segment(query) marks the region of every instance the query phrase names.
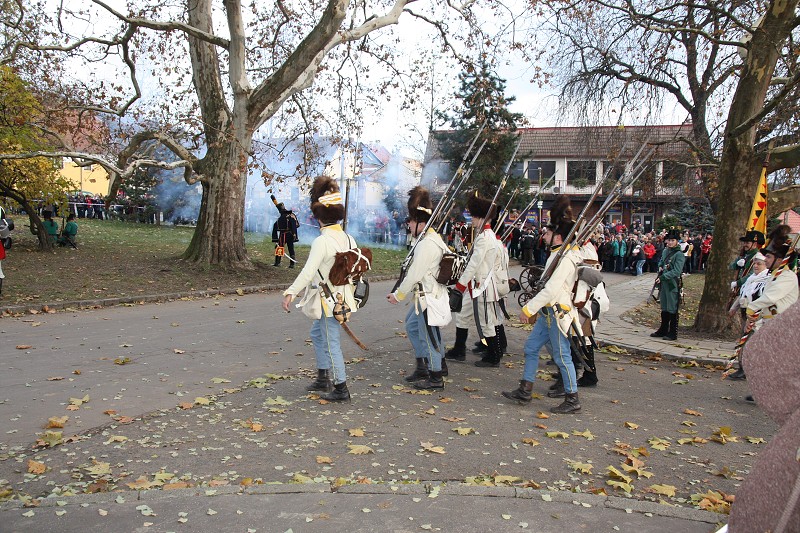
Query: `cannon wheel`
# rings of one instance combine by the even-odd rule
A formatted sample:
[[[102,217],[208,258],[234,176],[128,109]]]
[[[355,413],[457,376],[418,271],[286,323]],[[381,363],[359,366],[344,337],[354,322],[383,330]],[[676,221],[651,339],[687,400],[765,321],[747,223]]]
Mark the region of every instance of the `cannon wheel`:
[[[520,276],[520,283],[524,291],[528,292],[532,292],[536,283],[537,283],[545,269],[540,266],[534,266],[532,267],[527,267]]]
[[[519,295],[517,300],[520,307],[524,307],[527,303],[533,296],[534,295],[530,292],[524,291],[526,292],[523,292]]]

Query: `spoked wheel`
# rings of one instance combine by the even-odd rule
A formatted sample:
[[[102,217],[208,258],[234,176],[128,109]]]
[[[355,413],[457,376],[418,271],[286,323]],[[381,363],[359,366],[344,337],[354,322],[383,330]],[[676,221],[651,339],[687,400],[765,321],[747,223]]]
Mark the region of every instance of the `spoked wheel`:
[[[523,292],[519,295],[517,300],[520,307],[524,307],[527,303],[533,296],[532,292],[524,291],[526,292]]]
[[[525,269],[520,276],[520,283],[524,291],[528,292],[532,292],[536,283],[538,282],[544,270],[544,268],[540,266],[532,266]]]

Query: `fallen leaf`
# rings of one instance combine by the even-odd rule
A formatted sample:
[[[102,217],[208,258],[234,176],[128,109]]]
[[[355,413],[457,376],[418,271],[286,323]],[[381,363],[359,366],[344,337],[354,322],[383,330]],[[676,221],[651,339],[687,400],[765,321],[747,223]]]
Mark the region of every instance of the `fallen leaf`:
[[[48,469],[44,463],[36,461],[32,459],[28,459],[27,464],[28,473],[37,475],[42,474]]]
[[[347,453],[357,455],[364,455],[374,453],[374,452],[369,446],[363,445],[352,445],[348,445],[349,451]]]
[[[17,344],[16,349],[20,350],[24,350],[32,348],[32,346],[30,345],[18,345]]]
[[[573,435],[576,436],[580,436],[585,438],[590,441],[595,439],[593,438],[595,438],[593,434],[587,429],[587,430],[583,432],[573,431]]]
[[[231,383],[231,380],[223,378],[216,377],[211,379],[211,382],[215,384],[230,383]]]
[[[703,416],[703,414],[697,411],[690,409],[686,408],[682,413],[694,416],[701,417]]]
[[[419,442],[424,451],[427,451],[433,453],[440,454],[444,454],[446,453],[445,449],[441,446],[436,446],[429,442]]]
[[[568,464],[574,471],[579,472],[585,474],[592,474],[593,465],[586,463],[582,463],[577,461],[573,461],[569,459],[564,459]]]
[[[90,398],[88,394],[81,398],[70,398],[69,403],[71,405],[75,406],[79,406],[85,403],[89,402]]]
[[[329,457],[325,456],[316,456],[316,462],[319,464],[333,464],[333,460]]]
[[[663,484],[655,484],[647,488],[646,491],[661,495],[668,497],[674,497],[676,493],[676,487],[671,485]]]
[[[173,351],[176,354],[184,354],[185,352],[185,350],[183,350],[175,348]]]
[[[460,435],[465,436],[463,435],[468,435],[474,433],[474,429],[473,428],[465,427],[457,427],[452,429]]]
[[[569,434],[564,432],[556,431],[549,431],[545,433],[545,437],[554,438],[567,439],[569,438]]]
[[[746,439],[749,443],[754,444],[760,444],[765,443],[765,439],[757,437],[746,437]]]
[[[549,419],[550,417],[551,416],[543,412],[538,412],[536,416],[537,418],[542,419]]]
[[[69,419],[69,416],[65,416],[59,417],[49,417],[48,422],[47,429],[54,428],[63,428]]]
[[[56,377],[50,377],[46,379],[49,381],[60,381],[64,379],[64,377],[58,376],[54,376]]]
[[[652,448],[658,450],[665,450],[669,447],[671,443],[667,440],[656,437],[651,437],[648,441]]]
[[[365,434],[363,429],[361,428],[356,428],[352,429],[348,429],[350,437],[364,437]]]
[[[532,446],[536,446],[540,445],[540,442],[533,438],[526,437],[521,439],[521,442]]]

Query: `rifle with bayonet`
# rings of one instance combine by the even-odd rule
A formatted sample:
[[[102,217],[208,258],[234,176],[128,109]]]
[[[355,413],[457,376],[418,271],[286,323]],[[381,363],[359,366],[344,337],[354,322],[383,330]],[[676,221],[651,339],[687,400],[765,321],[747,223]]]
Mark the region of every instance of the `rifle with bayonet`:
[[[522,215],[528,212],[536,203],[541,197],[543,191],[547,189],[552,181],[555,179],[555,172],[536,193],[530,202],[520,211],[521,215],[518,219],[505,230],[501,237],[501,241],[505,241],[515,227],[521,227],[525,220]]]

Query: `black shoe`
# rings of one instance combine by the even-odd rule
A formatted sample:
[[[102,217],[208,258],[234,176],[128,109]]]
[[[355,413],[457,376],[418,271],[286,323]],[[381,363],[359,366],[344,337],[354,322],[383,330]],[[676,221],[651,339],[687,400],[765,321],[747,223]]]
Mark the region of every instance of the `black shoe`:
[[[441,365],[442,369],[441,371],[441,375],[443,376],[447,376],[449,375],[449,371],[447,367],[446,361],[443,359],[442,358]]]
[[[755,402],[754,397],[751,395],[747,395],[745,398],[746,401],[751,402]]]
[[[665,335],[664,337],[663,335],[663,340],[670,341],[677,341],[677,337],[672,335]]]
[[[567,414],[575,412],[581,410],[581,406],[579,402],[577,393],[566,393],[565,396],[564,402],[558,406],[550,409],[551,413],[562,414]]]
[[[320,398],[325,400],[329,402],[343,402],[350,401],[351,397],[347,387],[346,381],[335,385],[334,386],[333,391],[327,394],[321,395]]]
[[[472,349],[472,353],[482,355],[488,352],[488,346],[479,341]]]
[[[429,372],[427,368],[417,368],[411,375],[404,377],[405,381],[411,383],[423,380],[427,380],[429,377]]]
[[[329,392],[333,390],[333,384],[328,374],[329,371],[327,370],[318,369],[318,374],[316,380],[306,387],[306,390],[310,392]]]
[[[468,334],[468,330],[464,328],[456,328],[456,337],[454,346],[445,353],[445,358],[452,361],[464,362],[466,358],[466,343]]]
[[[736,381],[745,380],[746,380],[746,376],[745,373],[742,368],[740,368],[733,373],[727,376],[727,379]]]
[[[653,338],[662,337],[665,335],[665,332],[660,330],[658,330],[650,334],[650,337],[655,337]]]
[[[465,362],[466,358],[466,354],[456,352],[455,350],[451,349],[446,352],[445,357],[446,360],[458,362]]]
[[[596,373],[585,370],[582,376],[577,381],[578,387],[596,387],[598,382],[597,374]]]
[[[444,382],[442,378],[442,372],[429,371],[429,377],[425,380],[414,383],[414,388],[421,390],[425,390],[444,389]]]
[[[566,393],[564,387],[562,380],[558,380],[550,389],[546,395],[551,398],[555,398],[564,397]]]
[[[520,382],[519,388],[512,391],[505,391],[501,392],[502,396],[509,399],[514,400],[522,404],[530,403],[532,399],[532,390],[533,382],[522,380]]]
[[[494,360],[486,359],[482,359],[475,362],[474,366],[478,367],[489,368],[497,368],[499,367],[499,363],[492,361]]]

